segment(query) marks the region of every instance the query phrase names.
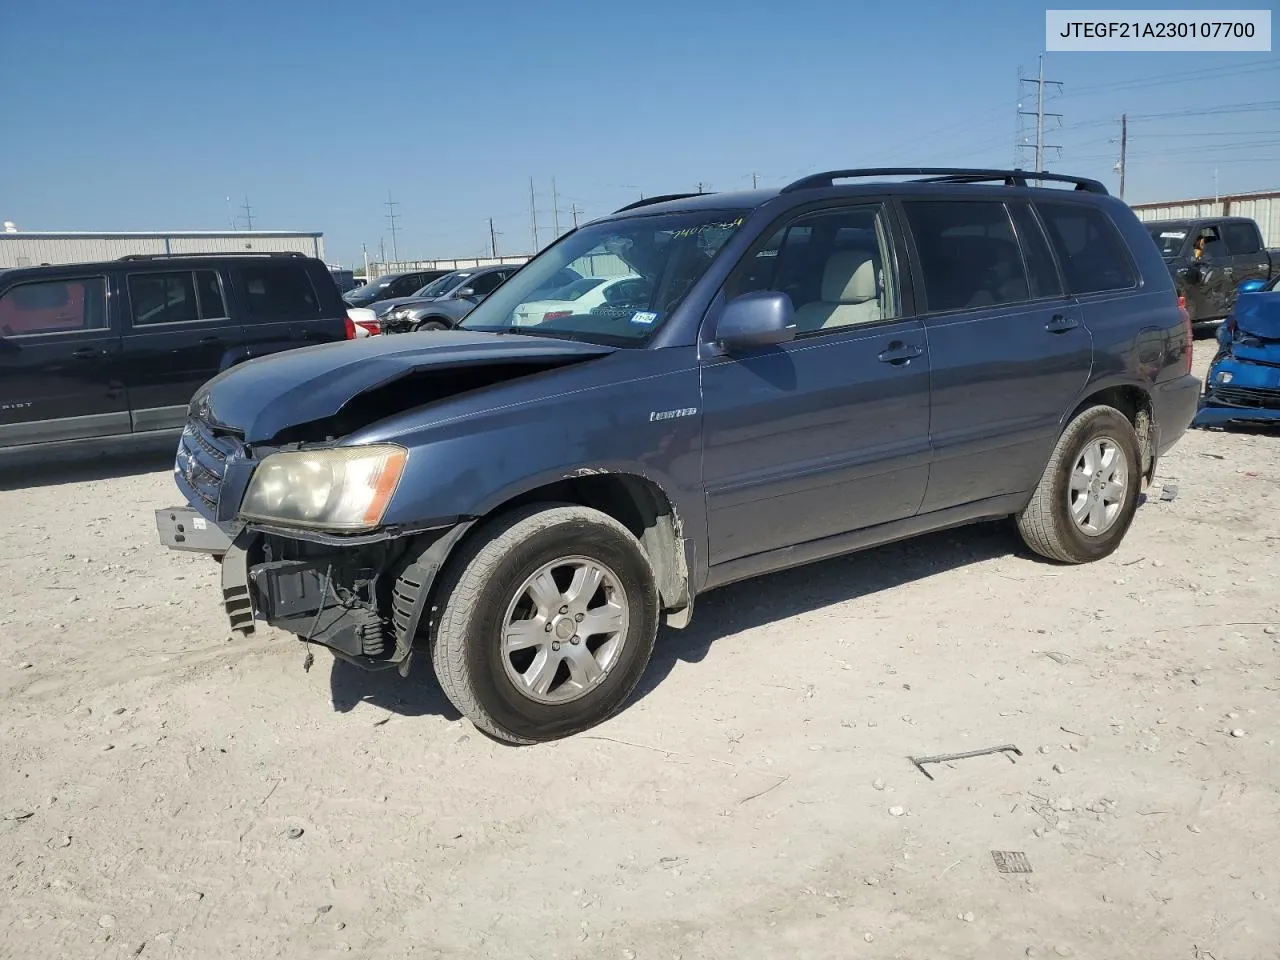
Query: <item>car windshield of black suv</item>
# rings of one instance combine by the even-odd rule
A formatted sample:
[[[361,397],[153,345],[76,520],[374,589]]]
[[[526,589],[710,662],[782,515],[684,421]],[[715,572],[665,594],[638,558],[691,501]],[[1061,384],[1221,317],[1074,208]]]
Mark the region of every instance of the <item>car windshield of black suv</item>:
[[[460,326],[468,330],[549,336],[620,346],[641,346],[657,332],[746,218],[743,212],[722,210],[636,217],[588,225],[571,234],[532,260],[470,313]],[[596,285],[604,294],[598,297],[588,295],[560,303],[546,303],[548,293],[556,289],[556,275],[567,269],[586,279],[627,279],[623,282]]]
[[[1148,225],[1148,229],[1162,256],[1168,258],[1176,256],[1181,250],[1189,230],[1188,223],[1160,223]]]

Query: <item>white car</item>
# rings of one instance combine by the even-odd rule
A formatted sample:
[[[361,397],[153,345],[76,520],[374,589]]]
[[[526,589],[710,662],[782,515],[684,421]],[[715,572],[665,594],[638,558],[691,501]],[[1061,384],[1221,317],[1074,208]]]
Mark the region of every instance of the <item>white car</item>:
[[[348,319],[351,325],[349,339],[356,339],[381,334],[381,325],[373,309],[356,307],[347,307]]]
[[[522,304],[515,309],[513,319],[514,326],[529,326],[573,315],[590,313],[593,309],[618,298],[637,282],[644,282],[637,274],[630,274],[616,277],[585,277],[572,282],[556,291],[544,300],[533,301]]]

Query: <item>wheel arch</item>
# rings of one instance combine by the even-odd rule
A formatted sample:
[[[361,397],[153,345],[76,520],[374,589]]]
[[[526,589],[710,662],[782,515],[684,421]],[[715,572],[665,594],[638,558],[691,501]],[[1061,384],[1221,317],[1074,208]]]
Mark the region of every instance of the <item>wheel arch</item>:
[[[1097,406],[1109,406],[1121,412],[1133,426],[1138,438],[1142,461],[1142,477],[1144,485],[1151,481],[1155,467],[1155,428],[1151,395],[1144,386],[1131,383],[1116,383],[1104,386],[1097,386],[1086,396],[1081,399],[1063,420],[1060,426],[1061,431],[1086,409]]]

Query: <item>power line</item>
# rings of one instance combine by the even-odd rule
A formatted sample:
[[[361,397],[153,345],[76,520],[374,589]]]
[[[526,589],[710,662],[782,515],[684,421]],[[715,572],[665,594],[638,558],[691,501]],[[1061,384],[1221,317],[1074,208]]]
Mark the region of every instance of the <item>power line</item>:
[[[398,231],[396,222],[398,218],[395,209],[398,203],[393,201],[391,191],[388,191],[388,200],[385,204],[389,211],[387,218],[389,222],[389,229],[391,236],[393,255],[395,261],[399,262],[398,249]]]
[[[1194,82],[1209,77],[1216,79],[1223,77],[1262,73],[1272,69],[1280,70],[1280,59],[1268,58],[1262,60],[1252,61],[1226,68],[1218,67],[1208,67],[1159,75],[1155,75],[1081,87],[1063,96],[1070,97],[1087,96],[1102,92],[1136,89],[1151,86],[1173,85],[1182,82]]]

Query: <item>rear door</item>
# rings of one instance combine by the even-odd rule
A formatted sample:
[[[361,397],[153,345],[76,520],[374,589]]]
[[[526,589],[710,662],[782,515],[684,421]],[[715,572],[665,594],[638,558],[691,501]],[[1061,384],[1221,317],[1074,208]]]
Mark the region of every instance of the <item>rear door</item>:
[[[1195,281],[1187,285],[1188,306],[1194,321],[1209,320],[1225,317],[1229,310],[1229,304],[1232,300],[1235,281],[1233,257],[1222,225],[1199,226],[1193,239],[1193,257],[1187,278]],[[1202,255],[1198,258],[1194,257],[1195,242],[1203,239]]]
[[[0,447],[127,434],[130,430],[127,395],[120,373],[121,349],[118,321],[113,319],[108,296],[109,278],[99,273],[55,278],[19,280],[0,290]]]
[[[1233,283],[1228,293],[1227,310],[1234,306],[1237,286],[1248,280],[1268,280],[1270,275],[1270,258],[1262,243],[1262,239],[1257,224],[1249,221],[1232,221],[1223,226],[1231,258],[1233,274]]]
[[[1092,342],[1078,306],[1065,291],[1041,227],[1026,202],[1005,203],[998,199],[903,200],[902,209],[912,238],[918,300],[922,303],[932,369],[930,433],[934,457],[922,514],[1029,490],[1035,483],[1057,439],[1061,417],[1087,383],[1092,365]]]
[[[326,321],[331,321],[322,308],[322,300],[303,262],[287,258],[272,258],[238,263],[232,269],[237,297],[241,310],[239,319],[247,356],[256,357],[332,339],[323,335]]]
[[[239,350],[241,337],[239,324],[231,318],[222,276],[216,269],[177,270],[132,271],[123,276],[122,312],[126,318],[123,340],[125,381],[128,387],[133,431],[142,432],[182,427],[190,399],[201,385],[216,375]]]

